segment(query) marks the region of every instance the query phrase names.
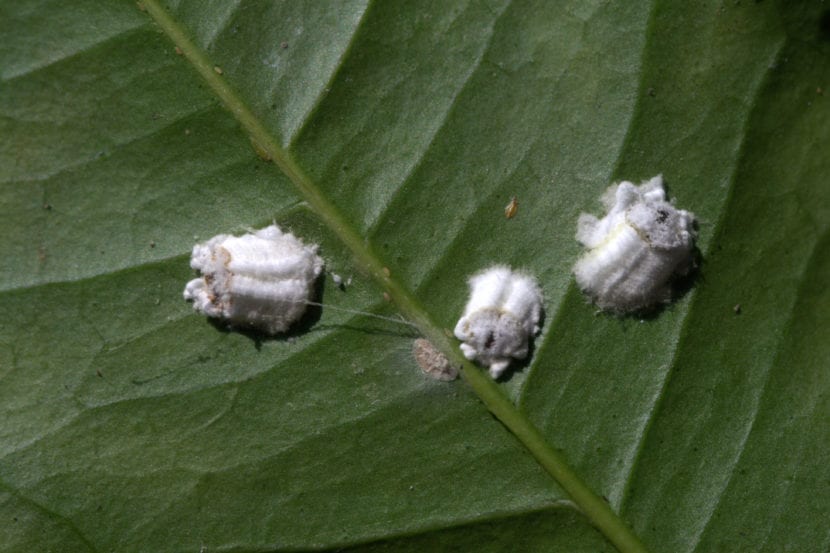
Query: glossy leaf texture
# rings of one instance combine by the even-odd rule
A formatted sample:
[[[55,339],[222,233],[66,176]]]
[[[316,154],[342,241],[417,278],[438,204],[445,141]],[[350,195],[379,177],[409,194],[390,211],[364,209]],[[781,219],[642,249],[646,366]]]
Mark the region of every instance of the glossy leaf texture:
[[[380,257],[394,279],[411,289],[437,322],[451,329],[464,306],[468,275],[495,262],[533,271],[545,291],[546,319],[531,360],[502,385],[520,408],[655,552],[826,551],[830,545],[830,211],[830,12],[818,2],[540,2],[496,0],[393,2],[183,0],[166,4],[176,21],[207,53],[227,81]],[[277,167],[257,155],[244,131],[134,1],[0,3],[0,310],[0,550],[7,551],[388,551],[609,551],[614,550],[464,384],[429,381],[417,368],[410,350],[417,333],[405,325],[349,313],[341,308],[396,316],[380,289],[299,197]],[[644,320],[598,315],[577,290],[569,272],[580,251],[573,235],[581,211],[599,212],[598,196],[613,180],[643,180],[662,172],[678,205],[698,215],[702,264],[689,293],[655,316]],[[328,276],[320,289],[323,306],[287,337],[264,339],[209,324],[181,299],[192,244],[213,235],[261,227],[273,221],[320,246],[329,271],[353,279],[343,291]],[[509,220],[503,210],[514,195],[519,208]]]

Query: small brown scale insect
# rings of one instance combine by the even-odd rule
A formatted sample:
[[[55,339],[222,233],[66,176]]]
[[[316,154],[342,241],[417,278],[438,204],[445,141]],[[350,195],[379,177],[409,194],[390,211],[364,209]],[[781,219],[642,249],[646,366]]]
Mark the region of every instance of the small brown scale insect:
[[[451,364],[449,360],[426,339],[421,338],[414,340],[413,347],[413,355],[420,368],[425,374],[434,379],[442,381],[450,381],[455,380],[458,376],[458,369]]]
[[[505,216],[508,220],[512,218],[517,214],[519,204],[516,196],[513,196],[510,201],[506,206],[504,212],[505,210]]]

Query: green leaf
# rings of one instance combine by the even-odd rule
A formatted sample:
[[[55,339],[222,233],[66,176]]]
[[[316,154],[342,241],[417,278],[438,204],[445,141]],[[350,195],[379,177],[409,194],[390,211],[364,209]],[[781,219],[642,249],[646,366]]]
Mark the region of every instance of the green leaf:
[[[433,550],[612,551],[612,547],[463,381],[448,384],[425,379],[411,358],[412,329],[334,308],[396,314],[381,295],[390,285],[421,307],[436,331],[453,326],[466,300],[466,276],[490,263],[509,263],[536,273],[545,291],[547,318],[532,359],[501,386],[591,487],[619,512],[652,551],[826,551],[830,513],[830,325],[830,190],[825,183],[830,165],[830,14],[815,3],[421,2],[175,2],[168,6],[175,22],[223,73],[216,78],[248,105],[253,118],[342,217],[335,224],[295,189],[296,177],[257,157],[247,131],[156,25],[132,3],[86,1],[0,4],[0,226],[4,235],[0,283],[0,550],[110,551]],[[581,251],[572,236],[579,211],[599,212],[598,195],[615,179],[641,180],[662,172],[679,206],[698,214],[703,263],[693,288],[679,301],[647,321],[596,315],[573,284],[569,269]],[[192,243],[218,233],[242,231],[274,221],[320,246],[329,270],[354,279],[344,292],[325,281],[322,310],[289,337],[261,340],[209,324],[181,299]],[[350,232],[392,276],[388,283],[342,243]],[[506,220],[502,209],[513,195],[520,201],[517,216]]]

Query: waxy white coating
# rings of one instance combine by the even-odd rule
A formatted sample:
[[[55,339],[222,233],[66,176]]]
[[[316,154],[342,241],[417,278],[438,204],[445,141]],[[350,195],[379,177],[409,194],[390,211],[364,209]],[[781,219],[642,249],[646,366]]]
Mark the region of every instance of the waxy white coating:
[[[611,186],[601,199],[608,212],[602,219],[583,212],[579,218],[576,239],[590,249],[575,263],[574,272],[578,285],[601,309],[619,313],[628,313],[646,310],[671,299],[671,285],[673,277],[686,274],[694,265],[695,216],[690,212],[676,209],[666,198],[662,174],[638,186],[626,181]]]
[[[496,379],[503,374],[513,359],[523,359],[528,355],[530,338],[538,333],[542,307],[542,293],[534,278],[526,274],[516,272],[505,266],[494,266],[475,275],[469,279],[470,297],[463,313],[454,330],[455,336],[463,342],[460,347],[467,359],[474,360],[488,367],[491,376]]]
[[[202,276],[188,282],[184,291],[184,298],[193,302],[194,310],[209,316],[223,319],[235,327],[256,329],[272,335],[284,332],[295,322],[301,318],[314,291],[314,283],[322,271],[323,261],[317,254],[317,246],[304,244],[292,234],[283,232],[278,226],[273,225],[241,236],[218,235],[205,242],[194,246],[191,259],[191,267],[200,271]]]

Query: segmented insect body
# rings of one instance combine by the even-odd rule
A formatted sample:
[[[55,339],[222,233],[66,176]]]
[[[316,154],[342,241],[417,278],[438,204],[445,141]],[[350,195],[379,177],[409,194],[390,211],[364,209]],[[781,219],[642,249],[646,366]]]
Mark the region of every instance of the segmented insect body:
[[[574,272],[578,285],[602,309],[620,313],[628,313],[646,310],[671,299],[673,277],[686,274],[694,267],[695,216],[690,212],[676,209],[666,198],[662,175],[659,175],[638,186],[626,181],[610,187],[603,196],[602,201],[608,211],[602,219],[586,213],[580,214],[576,239],[589,249],[576,263]]]
[[[530,338],[538,333],[542,307],[542,293],[534,278],[529,275],[515,271],[505,266],[495,266],[474,275],[469,279],[470,297],[463,313],[454,330],[455,336],[463,342],[460,347],[465,357],[487,366],[492,377],[497,378],[503,374],[513,359],[523,359],[528,355]]]
[[[219,235],[193,247],[191,267],[200,271],[202,276],[187,283],[183,298],[193,302],[194,309],[208,316],[224,319],[232,326],[243,328],[254,328],[273,335],[284,332],[303,315],[314,290],[314,283],[323,269],[323,260],[316,254],[318,246],[305,244],[290,233],[285,233],[275,224],[257,231],[239,236]]]

